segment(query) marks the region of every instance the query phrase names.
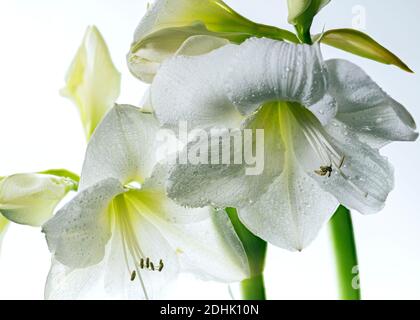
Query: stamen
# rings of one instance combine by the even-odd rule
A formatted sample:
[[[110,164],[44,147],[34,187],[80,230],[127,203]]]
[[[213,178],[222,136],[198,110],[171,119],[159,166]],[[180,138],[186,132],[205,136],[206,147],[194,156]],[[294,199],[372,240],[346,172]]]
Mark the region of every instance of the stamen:
[[[131,276],[130,280],[133,281],[136,279],[136,270],[133,270],[131,274]]]
[[[159,262],[159,267],[158,271],[161,272],[162,271],[164,267],[164,266],[162,258]]]
[[[157,269],[149,257],[146,257],[139,246],[137,235],[134,229],[134,223],[130,220],[134,219],[134,212],[139,214],[135,204],[131,202],[129,198],[125,195],[119,195],[113,202],[116,225],[118,225],[121,238],[124,256],[124,260],[129,274],[130,274],[130,282],[138,279],[146,299],[147,301],[149,298],[142,275],[143,270],[150,271],[156,271],[161,272],[163,269],[163,260],[159,259],[159,268]],[[132,205],[135,210],[131,212],[128,207],[126,207]]]
[[[345,160],[345,156],[343,156],[341,160],[338,168],[341,169],[343,165]]]
[[[130,281],[134,281],[137,277],[138,278],[146,300],[150,300],[143,280],[139,268],[136,262],[142,254],[135,235],[133,231],[132,226],[126,205],[125,198],[122,198],[114,200],[113,205],[117,207],[114,209],[115,217],[119,226],[119,231],[121,235],[124,258],[126,266],[130,275]],[[134,265],[135,270],[130,269],[130,265]],[[128,252],[129,254],[130,252],[131,262],[130,264]]]
[[[155,266],[155,264],[149,259],[151,258],[146,258],[146,260],[142,258],[143,259],[140,259],[139,265],[141,269],[144,269],[152,271],[157,271],[161,272],[164,266],[163,261],[161,258],[159,261],[159,266],[157,270]]]

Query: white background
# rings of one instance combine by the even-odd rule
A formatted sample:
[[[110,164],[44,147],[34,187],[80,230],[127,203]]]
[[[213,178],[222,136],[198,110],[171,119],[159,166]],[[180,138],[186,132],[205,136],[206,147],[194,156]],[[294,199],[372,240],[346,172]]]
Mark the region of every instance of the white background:
[[[132,39],[133,31],[146,9],[146,0],[0,0],[0,176],[63,167],[79,173],[84,154],[85,140],[76,108],[68,101],[59,96],[58,91],[64,84],[64,75],[80,43],[87,25],[94,24],[100,29],[110,48],[114,62],[123,75],[122,92],[119,102],[138,104],[146,87],[133,78],[126,69],[125,56]],[[396,168],[396,187],[390,196],[385,209],[379,215],[365,216],[354,213],[356,235],[358,244],[363,297],[367,299],[420,299],[420,142],[412,143],[396,143],[383,149]],[[420,62],[418,38],[418,24],[420,20],[420,3],[416,0],[358,0],[334,0],[318,17],[313,32],[336,27],[351,27],[359,4],[366,12],[366,31],[384,45],[396,53],[416,71],[420,72]],[[334,300],[337,296],[334,270],[327,229],[325,228],[315,242],[302,253],[289,253],[273,247],[269,248],[266,275],[267,294],[270,299],[317,298]],[[39,229],[12,225],[6,235],[0,259],[0,299],[42,299],[45,278],[49,267],[49,254]],[[420,78],[391,67],[348,55],[333,49],[323,48],[324,57],[346,57],[363,67],[384,89],[408,108],[420,122]],[[286,0],[232,0],[226,2],[244,15],[256,21],[288,28]],[[167,291],[167,297],[181,299],[230,298],[226,287],[215,283],[203,283],[190,276],[182,276],[176,285]]]

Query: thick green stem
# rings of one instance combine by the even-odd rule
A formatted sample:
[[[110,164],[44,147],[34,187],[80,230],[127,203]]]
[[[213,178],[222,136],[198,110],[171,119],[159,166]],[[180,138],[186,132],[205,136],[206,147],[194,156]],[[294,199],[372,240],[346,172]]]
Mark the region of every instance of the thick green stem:
[[[330,228],[332,239],[335,256],[340,296],[342,300],[361,300],[361,295],[359,277],[358,261],[355,241],[351,216],[349,210],[343,206],[340,206],[337,210],[330,222]]]
[[[243,300],[266,300],[264,281],[264,279],[263,274],[261,274],[250,278],[250,279],[243,280],[241,283],[241,288],[242,296]]]
[[[248,258],[250,270],[251,278],[241,282],[242,299],[246,300],[266,300],[264,281],[263,273],[264,271],[267,243],[250,232],[241,222],[238,216],[236,209],[232,208],[227,208],[226,211],[228,214],[236,232],[243,245]]]
[[[308,28],[304,28],[301,26],[295,26],[295,27],[298,37],[301,42],[302,43],[311,45],[313,44],[312,39],[312,37],[310,31],[310,27]]]

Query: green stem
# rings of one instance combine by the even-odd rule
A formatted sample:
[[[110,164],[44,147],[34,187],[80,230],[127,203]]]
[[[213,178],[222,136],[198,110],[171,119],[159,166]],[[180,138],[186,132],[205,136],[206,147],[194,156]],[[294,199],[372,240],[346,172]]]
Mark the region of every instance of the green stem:
[[[330,228],[335,256],[340,296],[342,300],[360,300],[361,298],[360,283],[359,285],[358,263],[356,247],[350,210],[341,205],[337,210],[330,222]]]
[[[233,225],[235,230],[243,245],[248,258],[250,270],[251,278],[245,280],[241,282],[241,286],[242,296],[244,300],[266,300],[263,272],[264,272],[267,243],[250,232],[241,222],[238,216],[236,209],[232,208],[226,208],[226,212],[227,212]]]
[[[242,296],[243,300],[266,300],[264,281],[264,279],[263,274],[261,274],[250,278],[250,279],[243,280],[241,283],[241,288]]]
[[[296,31],[299,39],[301,42],[302,43],[311,45],[313,44],[312,37],[310,31],[310,27],[308,28],[304,28],[301,26],[295,26]]]

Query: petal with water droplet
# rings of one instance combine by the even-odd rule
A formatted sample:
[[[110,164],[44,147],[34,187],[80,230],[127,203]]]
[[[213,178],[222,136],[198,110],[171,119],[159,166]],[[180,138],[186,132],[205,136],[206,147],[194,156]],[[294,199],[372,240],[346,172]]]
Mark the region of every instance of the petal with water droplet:
[[[337,118],[348,126],[350,130],[354,131],[362,141],[369,143],[372,147],[381,147],[386,144],[393,141],[412,141],[417,139],[416,125],[414,120],[405,107],[393,99],[380,88],[361,68],[350,62],[343,60],[331,60],[327,62],[330,81],[330,93],[337,100],[338,106],[338,111]]]
[[[138,108],[126,105],[116,105],[107,115],[95,132],[90,141],[87,150],[81,176],[80,187],[80,191],[106,178],[112,178],[117,179],[124,185],[134,181],[142,183],[148,177],[152,174],[153,168],[156,162],[156,150],[158,143],[156,136],[160,126],[151,114],[142,113]]]

